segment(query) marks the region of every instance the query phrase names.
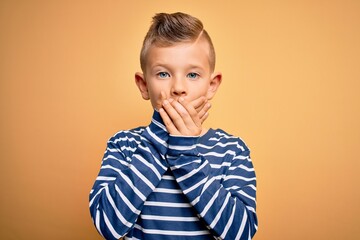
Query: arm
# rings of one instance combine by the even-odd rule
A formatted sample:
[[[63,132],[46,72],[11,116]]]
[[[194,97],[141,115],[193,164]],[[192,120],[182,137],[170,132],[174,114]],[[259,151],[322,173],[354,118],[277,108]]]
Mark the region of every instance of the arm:
[[[167,159],[173,173],[183,192],[213,233],[221,239],[249,239],[254,235],[257,229],[257,219],[255,210],[256,206],[256,179],[255,174],[249,154],[248,148],[239,139],[235,149],[232,149],[228,154],[223,156],[225,162],[231,156],[230,166],[225,175],[224,179],[220,176],[215,176],[209,163],[197,150],[197,143],[202,127],[198,115],[194,109],[184,101],[173,101],[171,104],[165,103],[162,111],[160,112],[166,126],[170,133],[168,155]]]
[[[162,176],[168,167],[164,157],[168,146],[167,142],[169,134],[164,126],[158,122],[161,118],[159,113],[155,110],[151,124],[142,132],[141,136],[133,137],[130,132],[120,132],[108,141],[107,149],[104,156],[99,174],[91,191],[90,196],[90,210],[92,218],[97,229],[106,239],[118,239],[128,233],[133,227],[141,211],[145,201],[149,195],[155,188],[160,181]],[[206,111],[210,108],[205,103],[204,98],[195,99],[191,104],[201,117],[203,122],[207,116]]]
[[[107,148],[101,166],[99,174],[90,193],[90,212],[95,225],[100,234],[107,239],[118,239],[126,235],[133,227],[140,213],[144,203],[148,196],[160,181],[163,174],[167,168],[155,144],[156,140],[142,137],[135,138],[128,133],[120,132],[108,141]],[[148,137],[147,132],[151,128],[151,124],[142,135]]]
[[[230,154],[234,156],[223,180],[213,175],[211,167],[208,161],[202,156],[200,156],[197,150],[197,137],[192,137],[170,136],[169,140],[168,161],[174,175],[182,190],[201,217],[210,228],[214,235],[220,237],[220,239],[242,239],[247,240],[253,236],[257,230],[256,203],[256,182],[255,173],[249,155],[249,151],[247,148],[243,151],[239,149]]]

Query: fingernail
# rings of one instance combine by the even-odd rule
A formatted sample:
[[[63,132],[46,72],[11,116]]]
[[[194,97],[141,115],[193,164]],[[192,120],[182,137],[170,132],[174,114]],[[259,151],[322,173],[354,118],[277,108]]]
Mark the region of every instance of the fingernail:
[[[171,98],[168,100],[170,103],[174,101],[175,100]]]
[[[183,102],[184,100],[183,96],[182,98],[181,96],[179,99],[179,102]]]
[[[207,107],[210,108],[211,106],[211,104],[209,103],[207,103]]]
[[[165,106],[170,103],[169,102],[168,100],[164,100],[163,105]]]

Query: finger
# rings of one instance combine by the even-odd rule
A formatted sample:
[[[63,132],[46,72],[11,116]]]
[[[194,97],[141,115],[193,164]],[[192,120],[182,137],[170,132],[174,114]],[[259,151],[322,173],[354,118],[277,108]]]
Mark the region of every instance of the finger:
[[[199,118],[200,118],[202,122],[208,117],[206,115],[206,118],[204,118],[205,116],[208,112],[211,107],[211,104],[208,102],[207,102],[202,109],[198,112]]]
[[[199,117],[198,113],[192,104],[188,103],[184,98],[179,98],[179,106],[185,109],[185,113],[182,117],[184,121],[186,127],[189,132],[189,134],[193,136],[197,136],[201,134],[202,130],[202,123]]]
[[[192,105],[190,104],[186,104],[185,105],[183,97],[178,100],[184,103],[181,103],[175,100],[172,104],[172,105],[176,111],[180,118],[178,123],[177,119],[173,119],[173,122],[182,135],[190,135],[195,136],[200,134],[202,129],[200,120],[199,119],[196,111]]]
[[[173,135],[180,135],[179,132],[168,115],[164,109],[162,108],[160,108],[159,111],[161,117],[163,121],[168,132]]]
[[[197,108],[195,108],[197,112],[200,112],[204,107],[207,102],[206,100],[204,103]]]
[[[173,124],[179,132],[184,133],[186,132],[186,128],[182,115],[184,115],[186,114],[186,110],[176,101],[169,102],[169,100],[165,100],[163,103],[163,108],[166,112]],[[180,105],[181,107],[178,106]]]
[[[209,112],[210,107],[211,109],[211,104],[209,103],[207,103],[205,107],[199,112],[199,117],[202,125],[202,123],[208,118]]]
[[[180,105],[186,110],[182,116],[184,120],[186,126],[190,127],[190,128],[194,126],[194,123],[197,128],[201,127],[201,123],[200,118],[198,113],[192,104],[189,104],[183,97],[179,98],[179,105]]]
[[[191,103],[196,110],[199,111],[200,111],[206,102],[206,100],[205,96],[202,96],[192,101]]]
[[[157,109],[159,111],[162,106],[163,101],[166,99],[166,95],[164,91],[161,91],[160,93],[160,97],[158,99],[156,103],[155,109]]]
[[[202,125],[207,118],[208,118],[209,114],[207,111],[203,116],[204,117],[200,118],[201,123]]]
[[[160,91],[162,92],[160,93],[161,95],[161,99],[160,97],[161,105],[166,98],[166,95],[164,91]]]

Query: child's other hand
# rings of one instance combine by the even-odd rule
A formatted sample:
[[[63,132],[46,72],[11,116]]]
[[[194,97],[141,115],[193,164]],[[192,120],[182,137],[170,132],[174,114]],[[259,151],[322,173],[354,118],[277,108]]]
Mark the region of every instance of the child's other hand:
[[[159,109],[160,114],[168,131],[171,135],[192,136],[199,136],[202,131],[202,124],[208,116],[208,111],[211,105],[207,101],[205,97],[201,97],[191,102],[187,102],[184,98],[180,97],[178,101],[171,99],[165,99],[163,102],[163,107]]]

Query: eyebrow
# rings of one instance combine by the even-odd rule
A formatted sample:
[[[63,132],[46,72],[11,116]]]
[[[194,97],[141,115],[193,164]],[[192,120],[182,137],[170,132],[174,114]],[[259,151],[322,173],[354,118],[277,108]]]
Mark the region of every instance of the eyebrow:
[[[149,67],[152,69],[158,67],[162,67],[170,69],[173,68],[171,65],[164,63],[157,63]],[[203,69],[201,70],[205,69],[199,65],[193,64],[188,65],[190,66],[186,66],[186,69]]]

